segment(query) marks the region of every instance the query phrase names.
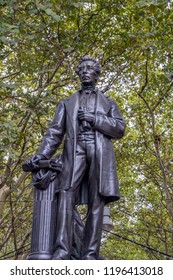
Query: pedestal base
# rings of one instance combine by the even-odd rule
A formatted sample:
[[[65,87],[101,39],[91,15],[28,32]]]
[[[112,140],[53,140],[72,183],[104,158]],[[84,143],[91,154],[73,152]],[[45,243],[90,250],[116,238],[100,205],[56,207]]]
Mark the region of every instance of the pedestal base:
[[[32,255],[32,253],[28,256],[27,260],[51,260],[52,258],[52,254],[48,253],[33,253]]]

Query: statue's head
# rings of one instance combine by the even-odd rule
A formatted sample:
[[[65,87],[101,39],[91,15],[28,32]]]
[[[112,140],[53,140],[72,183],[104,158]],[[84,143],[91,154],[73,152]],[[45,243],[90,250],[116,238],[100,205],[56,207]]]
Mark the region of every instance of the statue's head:
[[[95,59],[88,56],[85,56],[81,58],[78,64],[78,66],[75,71],[78,75],[82,84],[85,85],[92,85],[96,84],[97,81],[101,72],[101,70],[99,62]]]

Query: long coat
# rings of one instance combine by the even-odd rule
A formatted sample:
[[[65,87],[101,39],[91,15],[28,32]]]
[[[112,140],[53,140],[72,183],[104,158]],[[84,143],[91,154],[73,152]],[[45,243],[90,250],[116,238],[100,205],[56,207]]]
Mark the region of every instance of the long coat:
[[[113,146],[111,140],[112,139],[119,139],[123,137],[126,125],[120,113],[116,103],[103,95],[100,91],[97,90],[96,109],[96,114],[95,123],[93,127],[95,131],[96,151],[96,163],[95,170],[93,170],[93,176],[96,176],[100,194],[105,196],[105,203],[106,203],[120,199],[119,185],[116,168],[116,164]],[[57,184],[57,190],[69,189],[73,187],[73,174],[77,139],[79,122],[78,123],[79,98],[79,92],[76,92],[66,99],[61,101],[58,105],[54,119],[46,133],[39,149],[39,154],[43,154],[46,158],[50,159],[57,150],[63,139],[65,137],[63,152],[62,156],[63,166],[62,172]]]

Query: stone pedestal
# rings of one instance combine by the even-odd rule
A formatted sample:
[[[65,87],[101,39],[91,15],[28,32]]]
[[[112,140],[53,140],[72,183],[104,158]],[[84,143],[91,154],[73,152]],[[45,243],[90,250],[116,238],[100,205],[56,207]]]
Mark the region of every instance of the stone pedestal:
[[[48,260],[52,258],[53,246],[55,236],[56,219],[57,199],[55,195],[55,185],[51,182],[46,190],[42,190],[35,188],[34,191],[34,202],[33,219],[32,230],[31,245],[30,254],[28,258],[30,260]]]

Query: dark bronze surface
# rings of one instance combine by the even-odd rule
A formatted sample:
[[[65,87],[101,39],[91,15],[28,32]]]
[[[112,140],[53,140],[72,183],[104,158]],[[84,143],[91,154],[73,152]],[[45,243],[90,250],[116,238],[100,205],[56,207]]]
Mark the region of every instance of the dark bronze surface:
[[[99,259],[99,251],[102,231],[103,213],[104,205],[110,202],[118,200],[120,196],[118,179],[116,169],[116,164],[113,146],[111,140],[123,137],[126,125],[119,111],[117,104],[112,100],[108,98],[96,88],[96,84],[101,71],[99,64],[96,60],[88,57],[83,57],[79,63],[76,72],[79,76],[81,83],[81,89],[66,99],[59,102],[54,118],[43,139],[38,154],[34,156],[24,164],[23,168],[27,171],[33,171],[33,184],[44,191],[53,184],[54,192],[56,203],[56,211],[49,211],[50,218],[56,219],[56,230],[50,230],[51,249],[49,253],[49,260],[52,253],[52,259],[81,259],[88,260]],[[49,164],[48,168],[39,170],[41,166],[45,168],[45,160],[51,159],[64,139],[64,144],[63,153],[55,163]],[[75,208],[79,203],[87,203],[88,209],[85,225],[84,226]],[[45,219],[40,212],[40,224]],[[37,235],[38,242],[42,237]],[[33,225],[33,231],[37,231]],[[32,243],[36,242],[33,237]],[[37,248],[38,254],[39,256],[39,248]],[[56,163],[58,166],[56,171]]]

